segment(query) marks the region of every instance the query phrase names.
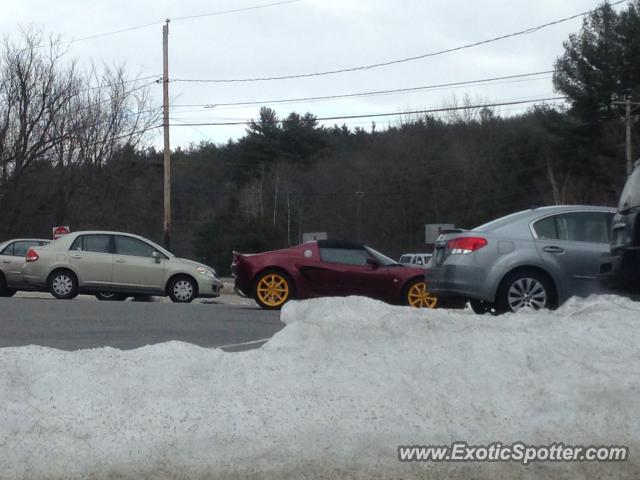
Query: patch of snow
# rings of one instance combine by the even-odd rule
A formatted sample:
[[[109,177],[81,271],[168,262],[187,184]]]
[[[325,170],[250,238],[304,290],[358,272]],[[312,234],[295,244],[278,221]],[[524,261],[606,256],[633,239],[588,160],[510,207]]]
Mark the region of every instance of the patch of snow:
[[[472,315],[469,311],[415,310],[357,297],[288,302],[280,315],[286,326],[260,349],[233,354],[174,341],[124,352],[110,348],[68,352],[36,346],[0,349],[0,479],[224,478],[470,478],[479,479],[550,478],[637,478],[640,470],[637,454],[640,442],[640,304],[615,296],[597,296],[585,300],[573,299],[555,312],[525,312],[497,317]],[[625,463],[537,463],[526,467],[509,463],[402,463],[397,460],[397,445],[449,444],[455,440],[478,444],[524,442],[530,444],[629,445],[632,457]]]

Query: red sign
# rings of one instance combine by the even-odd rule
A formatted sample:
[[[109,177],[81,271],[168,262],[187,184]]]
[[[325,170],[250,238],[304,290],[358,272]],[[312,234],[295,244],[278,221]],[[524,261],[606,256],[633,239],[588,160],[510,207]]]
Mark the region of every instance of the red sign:
[[[53,239],[56,240],[65,235],[69,234],[70,230],[69,226],[57,226],[52,229],[53,233]]]

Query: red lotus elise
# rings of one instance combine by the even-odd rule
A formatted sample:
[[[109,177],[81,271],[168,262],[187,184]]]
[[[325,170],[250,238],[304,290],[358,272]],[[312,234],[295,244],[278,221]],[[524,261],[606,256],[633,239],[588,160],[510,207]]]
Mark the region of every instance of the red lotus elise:
[[[394,304],[433,308],[437,305],[437,298],[428,293],[424,279],[424,270],[404,266],[365,245],[349,242],[322,240],[306,243],[286,249],[256,254],[233,253],[232,273],[235,279],[235,292],[246,297],[252,297],[264,309],[280,309],[290,298],[303,299],[319,297],[359,295],[377,299]]]

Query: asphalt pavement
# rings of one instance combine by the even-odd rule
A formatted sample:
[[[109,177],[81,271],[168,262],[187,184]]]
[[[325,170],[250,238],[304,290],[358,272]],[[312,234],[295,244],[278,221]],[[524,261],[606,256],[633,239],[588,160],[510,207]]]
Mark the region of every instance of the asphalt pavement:
[[[226,346],[225,351],[239,351],[259,347],[284,326],[279,319],[279,312],[262,310],[250,302],[225,302],[222,295],[221,300],[190,304],[176,304],[160,302],[111,302],[89,301],[84,297],[66,301],[40,296],[0,298],[0,347],[35,345],[51,347],[69,351],[107,346],[122,349],[128,349],[175,340],[191,343],[204,347],[219,347]]]

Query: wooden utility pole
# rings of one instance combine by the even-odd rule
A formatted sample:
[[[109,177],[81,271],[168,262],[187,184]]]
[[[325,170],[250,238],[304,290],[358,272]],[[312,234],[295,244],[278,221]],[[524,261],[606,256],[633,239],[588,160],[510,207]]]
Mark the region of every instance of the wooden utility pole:
[[[640,103],[631,101],[631,96],[627,94],[624,98],[624,101],[614,101],[613,105],[624,105],[625,107],[626,142],[626,168],[627,176],[630,175],[633,169],[632,134],[632,126],[634,122],[634,118],[632,114],[634,107],[640,106]]]
[[[169,91],[168,62],[168,49],[169,19],[167,19],[163,29],[163,114],[164,148],[164,220],[163,224],[164,232],[164,245],[169,250],[171,242],[171,226],[172,222],[171,209],[171,175],[170,152],[169,110]]]
[[[632,154],[632,144],[631,140],[632,132],[631,100],[630,96],[627,95],[625,102],[625,112],[626,134],[626,166],[627,176],[630,175],[633,167]]]

